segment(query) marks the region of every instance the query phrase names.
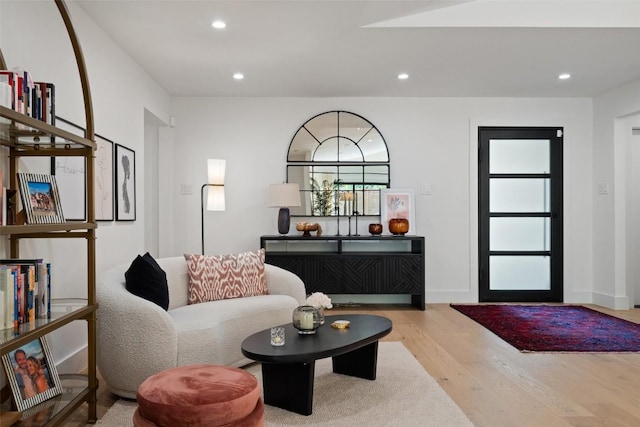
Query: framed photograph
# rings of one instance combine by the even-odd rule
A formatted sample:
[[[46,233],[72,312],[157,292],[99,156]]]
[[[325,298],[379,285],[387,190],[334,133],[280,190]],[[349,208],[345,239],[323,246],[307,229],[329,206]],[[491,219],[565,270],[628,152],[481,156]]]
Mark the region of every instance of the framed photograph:
[[[21,412],[58,395],[62,394],[63,390],[50,350],[44,336],[28,343],[21,347],[2,356],[2,361],[17,409]]]
[[[115,193],[116,197],[116,221],[135,221],[136,217],[135,173],[135,152],[128,148],[119,144],[115,144],[115,151],[116,189]]]
[[[84,156],[58,156],[51,158],[51,175],[55,175],[63,210],[66,220],[71,221],[86,221],[87,217],[86,212],[86,169]],[[85,129],[61,117],[56,116],[55,123],[57,127],[84,138],[86,134]]]
[[[18,173],[18,177],[21,199],[26,218],[27,224],[47,224],[64,223],[65,221],[55,176],[43,174]]]
[[[113,221],[114,217],[114,194],[113,190],[114,186],[113,173],[113,151],[114,143],[108,139],[96,134],[95,139],[97,146],[95,153],[95,162],[94,166],[95,180],[94,184],[95,196],[95,219],[98,221]]]
[[[380,196],[381,222],[386,233],[384,234],[389,234],[388,229],[389,220],[393,218],[406,218],[409,222],[409,232],[406,234],[416,234],[415,224],[414,201],[414,192],[410,189],[381,189]]]

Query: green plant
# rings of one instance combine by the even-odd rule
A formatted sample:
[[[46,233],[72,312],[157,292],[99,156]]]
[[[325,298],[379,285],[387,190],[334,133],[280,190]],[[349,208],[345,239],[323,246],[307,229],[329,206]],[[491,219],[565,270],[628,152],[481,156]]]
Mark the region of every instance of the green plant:
[[[323,180],[321,185],[313,178],[311,178],[312,202],[313,206],[312,215],[317,216],[331,216],[332,214],[334,202],[334,189],[335,183],[332,183],[327,180]]]

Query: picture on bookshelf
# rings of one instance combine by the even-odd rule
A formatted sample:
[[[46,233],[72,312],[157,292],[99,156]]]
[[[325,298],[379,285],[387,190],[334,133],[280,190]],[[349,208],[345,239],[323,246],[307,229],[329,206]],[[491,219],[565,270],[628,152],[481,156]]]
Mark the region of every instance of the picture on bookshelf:
[[[135,221],[136,217],[135,173],[135,152],[128,148],[117,143],[115,146],[116,172],[116,221]]]
[[[69,221],[84,221],[87,219],[86,214],[86,187],[85,162],[86,160],[84,156],[58,156],[51,158],[51,174],[55,176],[62,204],[62,208],[65,215],[65,219]],[[55,121],[56,127],[82,137],[86,135],[85,129],[61,117],[56,116]],[[67,143],[63,139],[62,143]]]
[[[114,184],[113,175],[113,149],[114,143],[108,139],[96,134],[95,139],[97,146],[95,153],[95,168],[94,166],[95,176],[94,186],[95,192],[95,219],[98,221],[112,221],[114,218],[114,205],[113,188]]]
[[[19,189],[27,224],[52,224],[65,222],[55,176],[43,174],[18,173]]]
[[[2,356],[2,361],[16,407],[19,411],[23,411],[49,399],[62,394],[63,390],[52,356],[45,337],[41,337],[26,344],[21,347]]]

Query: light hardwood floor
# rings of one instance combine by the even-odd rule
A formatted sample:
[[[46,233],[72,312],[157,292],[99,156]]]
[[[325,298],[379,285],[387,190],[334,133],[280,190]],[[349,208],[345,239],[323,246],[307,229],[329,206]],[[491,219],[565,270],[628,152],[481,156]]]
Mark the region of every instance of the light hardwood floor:
[[[621,427],[640,426],[640,353],[627,354],[522,353],[470,319],[444,304],[429,304],[425,311],[394,307],[341,308],[330,310],[326,314],[353,313],[368,313],[386,316],[393,321],[393,331],[384,341],[402,341],[429,373],[461,408],[476,426],[545,426],[602,426]],[[640,309],[614,311],[595,306],[588,307],[640,324]],[[114,401],[114,397],[102,386],[98,393],[100,417]],[[74,427],[86,425],[86,408],[80,408],[66,425]]]

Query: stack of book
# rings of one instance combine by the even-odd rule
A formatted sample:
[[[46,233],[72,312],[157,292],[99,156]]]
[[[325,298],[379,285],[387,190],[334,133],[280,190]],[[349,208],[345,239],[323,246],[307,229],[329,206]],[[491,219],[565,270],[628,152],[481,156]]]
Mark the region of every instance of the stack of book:
[[[0,259],[0,329],[13,328],[16,332],[21,324],[35,322],[36,318],[50,318],[51,264],[45,262],[41,259]]]
[[[52,125],[55,123],[55,84],[46,82],[34,82],[27,71],[17,70],[0,70],[0,105]]]

